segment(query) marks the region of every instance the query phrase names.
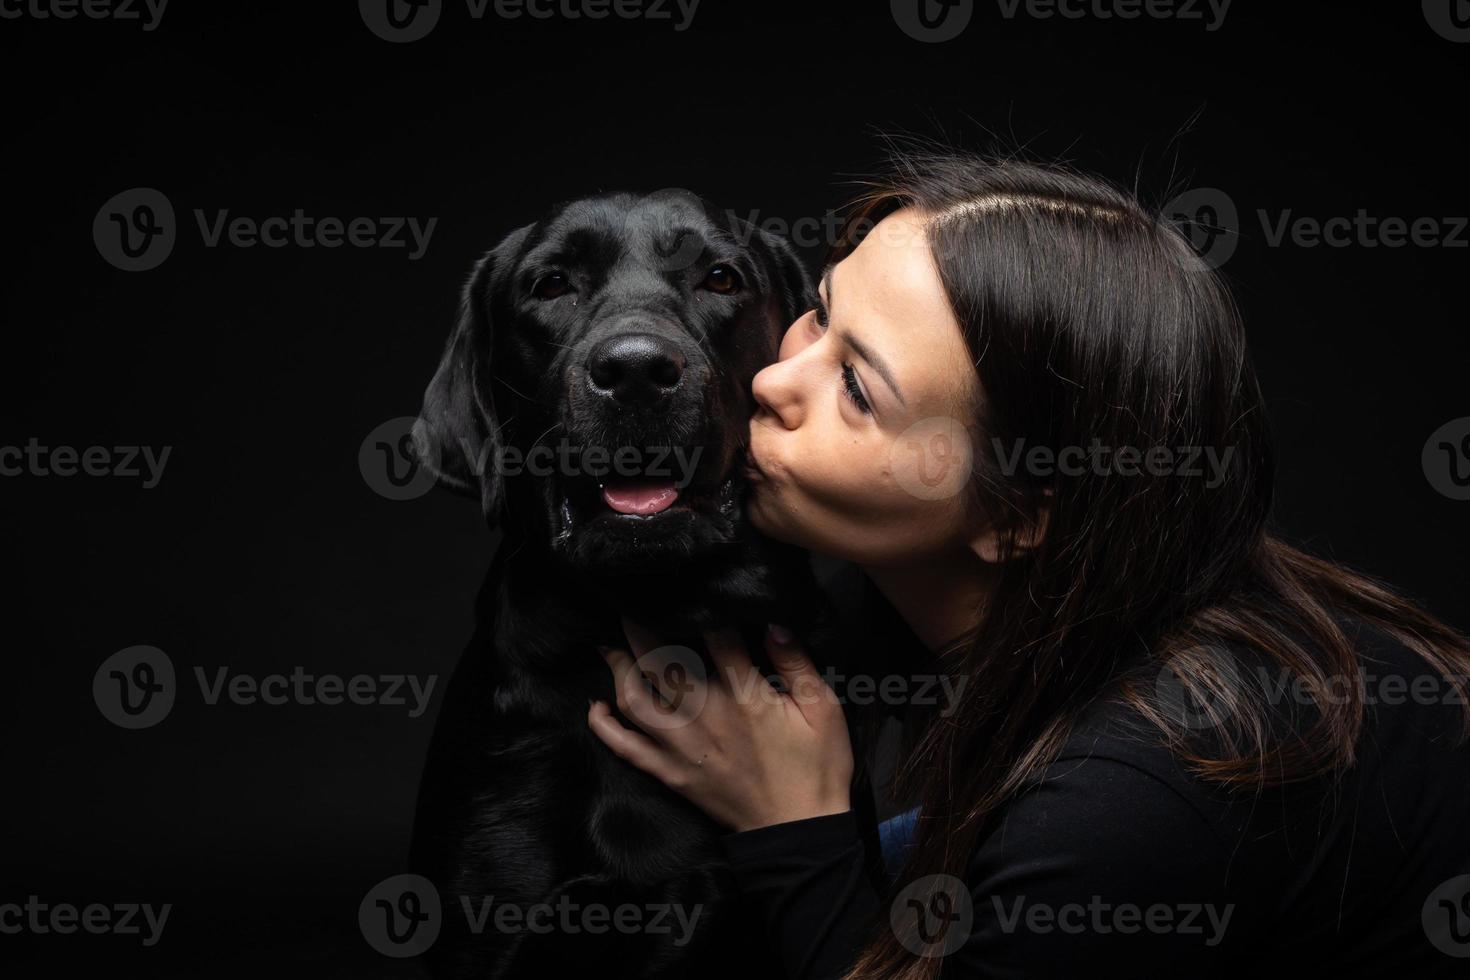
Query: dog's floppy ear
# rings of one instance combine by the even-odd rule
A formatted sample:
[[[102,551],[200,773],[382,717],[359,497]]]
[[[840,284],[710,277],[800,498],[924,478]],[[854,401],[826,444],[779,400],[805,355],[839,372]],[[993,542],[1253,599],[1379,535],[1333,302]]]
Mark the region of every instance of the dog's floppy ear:
[[[783,317],[783,329],[817,304],[814,284],[792,246],[786,239],[761,228],[757,228],[757,238],[774,275],[773,291],[779,300]]]
[[[503,481],[498,465],[504,444],[490,386],[490,365],[493,335],[491,319],[492,289],[498,269],[508,265],[512,249],[522,240],[527,229],[519,229],[478,261],[461,293],[458,314],[437,369],[425,391],[423,407],[413,428],[413,442],[420,463],[436,475],[441,485],[480,500],[484,514],[492,524],[497,522],[503,496]]]

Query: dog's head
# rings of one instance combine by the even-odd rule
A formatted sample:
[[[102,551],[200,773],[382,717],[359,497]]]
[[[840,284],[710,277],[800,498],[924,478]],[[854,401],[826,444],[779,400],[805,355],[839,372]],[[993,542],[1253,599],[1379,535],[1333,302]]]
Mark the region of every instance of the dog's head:
[[[421,459],[447,486],[478,496],[488,521],[525,540],[540,542],[577,569],[603,573],[669,567],[670,558],[695,559],[717,551],[737,537],[753,374],[775,359],[783,329],[812,305],[812,284],[787,243],[686,191],[674,190],[645,195],[615,194],[576,200],[511,233],[480,260],[463,292],[459,315],[426,396],[414,440]]]

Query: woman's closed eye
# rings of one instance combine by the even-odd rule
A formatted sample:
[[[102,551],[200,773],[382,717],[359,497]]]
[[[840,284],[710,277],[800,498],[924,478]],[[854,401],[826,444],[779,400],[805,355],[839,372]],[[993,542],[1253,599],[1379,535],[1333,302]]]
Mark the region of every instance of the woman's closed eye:
[[[845,361],[840,369],[845,394],[863,414],[871,414],[872,408],[862,391],[857,379],[855,369],[851,363]],[[824,332],[828,326],[828,311],[819,294],[813,312],[814,319]]]
[[[859,411],[865,414],[871,414],[871,407],[862,392],[856,378],[855,370],[850,363],[844,362],[842,366],[842,375],[847,396],[851,399]]]

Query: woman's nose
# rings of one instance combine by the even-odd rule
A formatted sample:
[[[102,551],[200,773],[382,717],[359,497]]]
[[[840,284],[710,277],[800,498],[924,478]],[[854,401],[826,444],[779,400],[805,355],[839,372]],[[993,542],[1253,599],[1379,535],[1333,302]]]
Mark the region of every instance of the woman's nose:
[[[800,423],[800,400],[797,396],[791,369],[793,359],[775,362],[758,371],[752,380],[752,394],[758,407],[757,416],[767,414],[786,429],[795,429]]]

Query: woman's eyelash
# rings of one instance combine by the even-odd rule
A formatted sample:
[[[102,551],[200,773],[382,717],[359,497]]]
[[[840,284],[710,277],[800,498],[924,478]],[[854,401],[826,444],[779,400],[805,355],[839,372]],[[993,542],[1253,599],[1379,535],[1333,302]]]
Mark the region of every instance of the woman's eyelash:
[[[856,378],[855,370],[850,363],[844,362],[842,366],[842,376],[845,393],[859,410],[865,414],[871,414],[871,407],[861,390]],[[828,326],[828,312],[818,293],[816,300],[816,304],[813,309],[814,318],[818,325],[825,331]]]
[[[848,396],[860,411],[867,415],[871,412],[871,407],[862,392],[856,378],[855,371],[850,363],[844,363],[842,367],[842,375],[846,392]]]

